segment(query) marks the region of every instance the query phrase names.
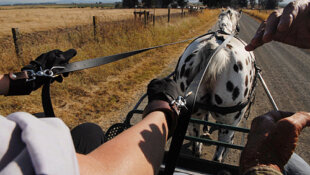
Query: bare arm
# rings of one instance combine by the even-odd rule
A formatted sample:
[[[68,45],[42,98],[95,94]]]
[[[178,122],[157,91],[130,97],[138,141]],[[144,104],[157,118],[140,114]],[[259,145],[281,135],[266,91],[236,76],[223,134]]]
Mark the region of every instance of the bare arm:
[[[108,142],[104,144],[86,156],[78,154],[77,155],[81,174],[136,174],[134,175],[141,174],[143,175],[148,174],[157,174],[164,155],[164,146],[165,146],[168,134],[168,128],[164,113],[159,111],[156,111],[149,114],[145,119]]]
[[[8,93],[9,87],[9,79],[8,75],[0,75],[0,95],[6,95]]]

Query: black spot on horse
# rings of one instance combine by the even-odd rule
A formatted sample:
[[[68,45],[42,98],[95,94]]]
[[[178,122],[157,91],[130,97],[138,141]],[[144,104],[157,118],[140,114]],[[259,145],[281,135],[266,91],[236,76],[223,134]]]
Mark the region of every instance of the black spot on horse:
[[[180,78],[183,77],[185,70],[186,63],[185,65],[184,63],[181,69],[180,76]]]
[[[235,72],[237,72],[238,74],[239,69],[237,65],[235,63],[233,67],[233,68]]]
[[[185,91],[185,87],[183,82],[181,82],[180,87],[183,92]]]
[[[229,80],[226,84],[226,87],[229,92],[232,92],[234,88],[234,86],[232,82],[230,81]]]
[[[240,92],[239,88],[237,87],[235,88],[234,89],[232,95],[232,99],[234,100],[239,96]]]
[[[183,75],[187,78],[188,78],[191,71],[191,68],[187,69],[186,68],[185,75]]]
[[[223,42],[225,41],[223,40],[225,40],[223,36],[219,36],[215,35],[217,40],[219,40]]]
[[[212,94],[208,93],[206,94],[203,96],[202,96],[200,100],[204,102],[205,103],[207,103],[211,101],[211,95]]]
[[[215,100],[217,104],[220,104],[224,101],[220,98],[222,97],[219,97],[216,93],[215,96]]]
[[[197,113],[196,116],[200,116],[201,114],[202,113]]]
[[[245,98],[248,92],[248,88],[246,88],[244,92],[244,96]]]
[[[185,59],[185,63],[186,63],[191,60],[191,58],[195,56],[195,54],[191,53],[193,54],[191,54]]]
[[[248,84],[248,74],[245,79],[245,86],[249,85]]]
[[[237,64],[240,71],[242,71],[243,70],[243,66],[241,61],[238,61]]]

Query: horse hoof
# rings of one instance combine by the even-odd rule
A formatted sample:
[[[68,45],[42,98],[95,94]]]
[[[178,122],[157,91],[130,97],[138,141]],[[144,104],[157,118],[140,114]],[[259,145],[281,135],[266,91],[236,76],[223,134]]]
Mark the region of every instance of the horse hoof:
[[[201,135],[201,138],[209,140],[212,140],[212,138],[210,134],[208,133]],[[211,146],[211,144],[205,143],[203,143],[205,147],[206,146]]]

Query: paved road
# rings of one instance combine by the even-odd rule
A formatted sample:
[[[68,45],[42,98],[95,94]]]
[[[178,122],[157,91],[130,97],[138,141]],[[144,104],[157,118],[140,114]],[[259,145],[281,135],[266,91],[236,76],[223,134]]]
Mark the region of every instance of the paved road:
[[[306,111],[310,111],[310,51],[304,50],[276,42],[271,42],[255,50],[254,55],[255,53],[257,64],[262,70],[262,74],[280,110],[289,111],[298,111],[302,110]],[[259,25],[257,21],[243,13],[240,23],[240,37],[249,44],[251,38],[254,34]],[[265,113],[272,109],[264,92],[260,83],[258,85],[256,99],[253,108],[252,116]],[[298,144],[296,152],[300,154],[309,164],[310,162],[310,129],[308,128],[303,131]]]

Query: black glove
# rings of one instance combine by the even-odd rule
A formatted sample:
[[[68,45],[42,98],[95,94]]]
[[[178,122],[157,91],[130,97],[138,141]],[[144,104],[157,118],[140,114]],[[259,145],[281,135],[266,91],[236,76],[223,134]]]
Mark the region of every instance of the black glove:
[[[149,101],[149,103],[153,100],[162,100],[168,102],[169,104],[179,96],[182,94],[182,93],[178,87],[177,86],[176,82],[168,78],[163,78],[165,79],[153,79],[148,85],[147,89],[147,93]]]
[[[174,81],[170,79],[167,78],[163,79],[155,79],[153,80],[148,84],[147,91],[149,102],[147,106],[144,110],[143,116],[145,117],[148,114],[154,111],[161,111],[165,113],[166,119],[168,124],[169,132],[169,137],[172,135],[176,127],[177,123],[177,121],[180,110],[177,106],[171,103],[172,101],[177,99],[182,93],[175,82],[176,81]]]
[[[64,66],[68,64],[69,60],[75,56],[77,52],[73,49],[71,49],[64,52],[63,52],[59,50],[55,50],[45,53],[41,55],[33,61],[31,61],[29,65],[27,65],[20,70],[24,71],[29,70],[34,70],[32,71],[37,72],[43,70],[50,69],[55,66]],[[38,76],[34,80],[28,81],[25,80],[27,79],[14,79],[10,78],[10,86],[8,95],[26,95],[39,88],[48,81],[52,82],[56,80],[56,81],[61,82],[63,81],[63,77],[60,75],[56,77],[51,79],[50,77]],[[55,74],[57,70],[62,70],[60,69],[54,69],[53,71]],[[63,76],[68,76],[68,74],[64,74]]]

